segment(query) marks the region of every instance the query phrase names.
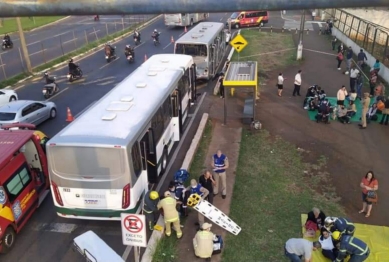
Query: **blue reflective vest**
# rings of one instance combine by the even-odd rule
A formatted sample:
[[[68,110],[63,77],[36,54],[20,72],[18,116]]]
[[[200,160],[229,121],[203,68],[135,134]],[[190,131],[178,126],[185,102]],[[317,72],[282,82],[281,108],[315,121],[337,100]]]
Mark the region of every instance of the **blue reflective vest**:
[[[202,193],[200,190],[202,186],[200,184],[196,184],[198,185],[194,188],[192,186],[190,189],[190,193],[193,194],[197,194],[201,196],[203,195],[203,191]]]
[[[353,235],[355,231],[355,227],[353,223],[350,221],[344,218],[338,218],[335,222],[333,227],[331,231],[336,231],[336,230],[342,233],[343,234],[349,235]]]
[[[368,256],[370,252],[370,251],[366,243],[359,239],[354,237],[346,235],[342,237],[340,244],[339,252],[337,257],[336,262],[340,262],[341,261],[348,255],[354,256],[352,255],[361,256],[363,255]]]
[[[221,155],[219,158],[217,154],[214,154],[213,158],[214,160],[214,164],[216,168],[221,168],[225,167],[225,163],[226,157],[224,154],[221,154]],[[221,173],[225,172],[225,169],[221,169],[219,170],[215,170],[216,173]]]

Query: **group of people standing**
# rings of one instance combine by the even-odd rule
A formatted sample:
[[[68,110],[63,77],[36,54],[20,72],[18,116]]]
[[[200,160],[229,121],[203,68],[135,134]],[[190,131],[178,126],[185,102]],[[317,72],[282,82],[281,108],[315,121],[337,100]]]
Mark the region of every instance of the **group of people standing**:
[[[164,192],[164,198],[160,199],[158,192],[152,190],[146,193],[144,198],[143,213],[145,214],[150,230],[153,230],[156,222],[155,217],[158,210],[161,210],[165,224],[165,236],[171,236],[171,223],[176,232],[177,238],[181,238],[183,233],[181,229],[180,218],[188,216],[188,201],[191,195],[197,194],[201,199],[206,200],[213,205],[213,200],[218,194],[220,188],[222,200],[227,197],[227,183],[226,170],[229,166],[228,158],[219,150],[213,155],[211,164],[214,174],[209,171],[205,171],[198,180],[192,179],[188,187],[184,186],[184,182],[189,176],[186,170],[179,170],[176,174],[174,180],[169,185],[168,190]],[[208,262],[214,252],[214,244],[219,245],[221,250],[222,241],[221,237],[216,235],[211,232],[212,224],[205,222],[204,216],[198,211],[197,232],[193,239],[194,252],[197,257],[206,259]]]

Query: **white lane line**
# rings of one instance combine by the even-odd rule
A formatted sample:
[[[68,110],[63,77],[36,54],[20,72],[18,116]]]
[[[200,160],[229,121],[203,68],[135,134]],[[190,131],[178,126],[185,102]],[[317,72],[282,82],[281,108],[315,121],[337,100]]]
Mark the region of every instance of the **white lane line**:
[[[140,44],[139,44],[133,48],[135,49],[141,46],[147,42],[146,40],[145,42],[143,42]]]
[[[163,50],[170,46],[172,44],[171,41],[168,45],[163,48]]]
[[[15,91],[24,87],[26,85],[22,85],[18,87],[13,90]]]
[[[78,39],[76,38],[69,40],[62,43],[64,44],[75,41],[76,40]]]
[[[193,124],[195,117],[193,117],[186,128],[184,133],[174,153],[171,158],[172,160],[176,159],[179,152],[180,151],[186,137]],[[170,161],[167,167],[165,172],[161,178],[159,183],[155,190],[159,191],[163,184],[168,174],[171,174],[171,168],[174,162],[175,161]],[[204,92],[200,100],[194,113],[193,112],[193,116],[196,116],[205,98],[207,93],[205,92]],[[127,259],[132,249],[132,246],[127,246],[122,256],[123,261],[127,261]]]
[[[224,17],[220,18],[219,22],[220,21],[222,21]]]
[[[56,97],[62,93],[69,89],[69,87],[66,87],[66,88],[62,90],[56,94],[51,97],[46,100],[49,101]]]
[[[68,31],[63,32],[65,33],[58,34],[45,39],[44,40],[50,39],[63,35],[73,31],[70,30]]]
[[[180,37],[187,32],[184,32],[186,31],[182,32],[179,36]]]
[[[42,42],[40,41],[35,41],[37,42],[30,43],[26,46],[28,46],[36,44]]]
[[[37,52],[30,54],[30,56],[32,56],[36,54],[40,53],[47,50],[48,49],[45,49],[41,50]]]
[[[119,59],[121,57],[118,57],[114,60],[113,60],[110,62],[99,68],[100,69],[102,69],[106,67]]]
[[[64,233],[69,234],[73,232],[78,226],[76,224],[62,223],[41,223],[43,224],[39,224],[32,229],[35,231],[42,231],[60,233]]]
[[[97,30],[95,31],[94,31],[88,34],[94,34],[100,31],[101,30]]]
[[[97,101],[96,99],[95,101],[94,101],[80,112],[73,117],[76,118],[77,118],[87,110],[94,105]]]
[[[7,51],[0,53],[0,55],[2,55],[8,53],[8,51]]]

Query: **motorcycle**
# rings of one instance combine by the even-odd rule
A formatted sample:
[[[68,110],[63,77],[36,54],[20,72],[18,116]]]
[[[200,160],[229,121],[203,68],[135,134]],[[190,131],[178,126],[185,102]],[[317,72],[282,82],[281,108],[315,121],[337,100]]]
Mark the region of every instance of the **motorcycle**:
[[[46,81],[46,85],[43,87],[42,92],[43,95],[45,99],[47,99],[55,94],[59,92],[59,88],[56,82],[56,77],[50,77],[48,72],[44,72],[44,77]]]
[[[94,17],[94,21],[99,21],[100,19],[99,15],[95,15]]]
[[[134,33],[134,36],[133,36],[136,47],[140,42],[141,40],[140,39],[140,33]]]
[[[67,74],[67,78],[69,82],[73,82],[75,80],[82,78],[83,74],[83,73],[80,67],[76,67],[78,68],[76,69],[72,72],[69,71],[68,76]]]
[[[129,63],[133,63],[134,61],[134,57],[131,53],[127,53],[129,54],[126,54],[126,58]]]
[[[116,59],[117,56],[116,55],[115,51],[111,52],[111,50],[109,50],[105,49],[105,58],[108,64],[112,59]],[[114,51],[116,48],[117,47],[113,47]],[[106,47],[108,47],[107,45]]]
[[[11,49],[13,48],[13,45],[12,41],[7,42],[5,39],[3,39],[2,44],[2,50]]]
[[[159,37],[160,33],[157,35],[152,35],[153,41],[155,46],[159,45],[160,44],[159,39]]]

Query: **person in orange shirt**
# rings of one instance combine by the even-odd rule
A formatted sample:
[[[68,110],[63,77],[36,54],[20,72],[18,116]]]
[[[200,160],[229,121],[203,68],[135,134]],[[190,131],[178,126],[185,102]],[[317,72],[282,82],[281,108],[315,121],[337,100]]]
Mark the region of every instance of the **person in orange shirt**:
[[[378,181],[374,176],[374,175],[373,171],[368,171],[364,178],[362,180],[360,184],[360,186],[362,189],[362,194],[363,206],[362,210],[359,211],[359,213],[363,213],[366,212],[366,213],[365,217],[369,217],[372,209],[372,203],[367,200],[368,191],[377,191],[378,189]]]

